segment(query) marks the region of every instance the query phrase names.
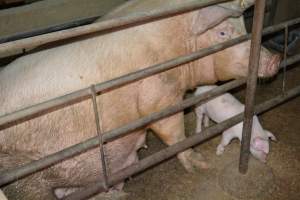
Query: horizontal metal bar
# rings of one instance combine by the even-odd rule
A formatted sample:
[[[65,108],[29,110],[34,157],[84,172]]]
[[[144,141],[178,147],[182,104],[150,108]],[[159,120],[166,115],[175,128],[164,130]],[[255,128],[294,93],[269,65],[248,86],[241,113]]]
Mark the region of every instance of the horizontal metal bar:
[[[217,52],[247,40],[250,38],[251,34],[249,34],[234,39],[226,42],[215,45],[208,48],[202,49],[191,54],[179,57],[165,62],[160,64],[154,65],[145,69],[134,72],[105,82],[101,83],[95,85],[95,89],[97,93],[101,92],[101,93],[144,78],[169,70],[179,66],[193,61]],[[85,88],[60,97],[55,98],[14,112],[6,115],[0,116],[0,130],[4,129],[23,122],[37,117],[47,113],[52,112],[66,106],[74,104],[89,98],[89,88]],[[291,26],[295,24],[300,23],[300,18],[298,18],[265,29],[263,34],[269,34],[278,31],[282,29],[286,26]]]
[[[298,54],[290,57],[286,60],[286,64],[287,66],[292,65],[300,61],[300,54]],[[283,61],[281,62],[279,67],[281,68],[279,69],[283,69],[285,67],[285,63]]]
[[[187,99],[176,105],[167,108],[159,112],[154,113],[119,128],[103,133],[103,142],[107,142],[143,127],[150,123],[179,112],[187,108],[200,102],[214,97],[220,95],[229,90],[237,87],[245,83],[245,79],[238,80],[232,81],[214,89],[214,90],[204,93],[198,96]],[[99,140],[98,135],[94,137],[89,139],[58,152],[45,157],[27,164],[20,166],[8,171],[4,174],[0,174],[0,186],[7,184],[38,171],[51,166],[62,161],[78,155],[91,149],[99,146]]]
[[[229,82],[207,93],[202,94],[202,95],[190,98],[185,100],[179,104],[172,106],[161,111],[142,118],[136,121],[116,129],[104,133],[103,138],[103,142],[107,142],[124,135],[128,133],[143,127],[150,123],[179,112],[191,106],[209,99],[224,93],[229,90],[237,87],[245,83],[247,81],[244,79]],[[9,171],[5,174],[0,175],[0,186],[7,184],[31,174],[35,172],[51,166],[56,164],[64,160],[68,159],[85,152],[93,148],[98,147],[99,143],[98,137],[94,137],[89,139],[58,152],[47,156],[38,160],[32,162],[16,168]],[[294,60],[290,63],[288,58],[287,65],[292,64],[297,59],[291,59]]]
[[[44,28],[40,28],[32,31],[28,31],[14,34],[9,36],[0,37],[0,44],[3,43],[9,42],[22,39],[31,37],[44,34],[72,28],[84,25],[89,24],[93,22],[97,19],[101,17],[102,16],[94,16],[92,17],[85,18],[81,19],[78,19],[73,21],[60,24],[54,25]]]
[[[243,113],[241,113],[229,119],[214,126],[208,128],[204,130],[200,133],[187,138],[183,141],[166,148],[150,156],[143,159],[137,163],[130,166],[121,171],[110,176],[108,182],[110,186],[112,186],[120,182],[133,175],[157,164],[185,150],[186,149],[199,144],[209,139],[218,135],[226,129],[235,125],[243,120]],[[272,99],[260,104],[255,107],[255,113],[259,114],[268,110],[286,101],[299,95],[300,93],[300,86],[288,91],[285,96],[280,95]],[[99,181],[94,183],[87,186],[85,190],[76,192],[63,199],[68,200],[79,200],[86,199],[94,195],[104,191],[104,189],[101,181]]]
[[[178,6],[173,6],[169,8],[159,9],[150,11],[146,13],[140,13],[132,14],[127,16],[110,19],[103,21],[94,23],[89,25],[85,25],[80,27],[60,31],[23,39],[16,41],[0,44],[0,55],[9,53],[25,49],[32,48],[48,43],[61,40],[80,36],[94,33],[104,31],[110,30],[123,27],[124,28],[140,23],[144,23],[167,17],[176,15],[196,10],[213,5],[229,1],[231,0],[212,0],[208,2],[196,2],[186,3],[182,5]]]

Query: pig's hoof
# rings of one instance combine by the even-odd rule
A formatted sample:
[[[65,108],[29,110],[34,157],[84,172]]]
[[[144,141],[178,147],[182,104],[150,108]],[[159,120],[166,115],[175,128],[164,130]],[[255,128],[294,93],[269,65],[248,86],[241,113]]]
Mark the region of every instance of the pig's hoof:
[[[57,199],[62,199],[67,196],[74,192],[75,192],[80,189],[81,189],[83,188],[73,187],[69,187],[67,188],[58,188],[54,189],[54,193]]]
[[[108,192],[104,192],[97,195],[89,199],[90,200],[123,200],[128,199],[129,194],[121,190],[109,190]]]
[[[216,155],[220,156],[221,155],[224,153],[224,147],[220,145],[217,147]]]
[[[178,153],[178,157],[180,161],[184,167],[187,171],[192,173],[196,171],[194,170],[198,168],[203,169],[208,169],[209,167],[208,163],[206,161],[203,156],[199,153],[194,152],[192,149],[189,149],[185,151],[179,154]]]

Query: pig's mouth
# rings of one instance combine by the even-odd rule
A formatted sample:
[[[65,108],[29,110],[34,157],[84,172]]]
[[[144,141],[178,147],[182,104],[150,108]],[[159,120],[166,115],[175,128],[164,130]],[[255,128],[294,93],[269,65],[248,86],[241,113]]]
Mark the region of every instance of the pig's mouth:
[[[273,55],[266,64],[262,64],[259,69],[258,76],[261,79],[267,79],[274,76],[279,70],[279,65],[281,60],[281,56],[279,55]]]

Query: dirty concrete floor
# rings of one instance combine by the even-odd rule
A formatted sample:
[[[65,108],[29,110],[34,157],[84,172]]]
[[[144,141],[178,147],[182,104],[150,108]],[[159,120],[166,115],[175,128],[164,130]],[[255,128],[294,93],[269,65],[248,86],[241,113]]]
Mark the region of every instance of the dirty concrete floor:
[[[261,122],[264,128],[269,130],[274,133],[278,140],[277,143],[271,142],[271,149],[266,166],[262,166],[257,167],[260,163],[255,162],[253,167],[250,169],[251,177],[259,187],[250,187],[245,190],[244,195],[241,187],[239,194],[226,192],[222,189],[226,183],[226,176],[225,171],[232,173],[238,170],[238,162],[240,146],[238,141],[234,140],[227,148],[222,156],[216,156],[215,151],[221,137],[219,136],[201,145],[195,147],[196,151],[201,151],[205,156],[211,167],[209,170],[200,170],[193,174],[190,174],[185,171],[176,158],[171,159],[138,175],[135,176],[125,184],[124,190],[129,194],[125,199],[145,200],[161,200],[165,199],[180,200],[192,200],[196,199],[211,200],[255,199],[260,200],[276,199],[281,200],[283,199],[296,200],[300,199],[300,157],[299,153],[300,147],[300,96],[283,104],[259,116]],[[267,100],[281,93],[282,77],[282,72],[276,79],[258,86],[257,97],[257,103]],[[140,157],[143,158],[165,147],[154,135],[149,134],[148,139],[148,143],[149,149],[140,151]],[[291,88],[300,84],[300,66],[298,63],[298,67],[291,68],[287,73],[287,88]],[[185,116],[186,130],[187,133],[192,133],[195,126],[195,116],[192,111],[188,111]],[[242,89],[234,93],[238,98],[243,101],[244,90]],[[237,179],[235,184],[228,182],[233,187],[238,186],[241,182]],[[263,170],[266,170],[272,174],[265,174]],[[228,170],[228,166],[235,169]],[[255,160],[251,158],[251,163]],[[266,182],[271,184],[264,185]]]
[[[237,161],[239,157],[239,143],[236,139],[228,146],[225,152],[222,156],[215,156],[216,147],[220,141],[220,136],[194,148],[201,152],[206,158],[210,165],[210,169],[206,170],[200,170],[193,174],[190,174],[185,171],[176,158],[171,159],[138,175],[134,176],[126,182],[124,190],[127,194],[125,200],[164,200],[168,199],[177,200],[194,200],[198,199],[207,200],[233,200],[238,198],[233,196],[227,189],[226,193],[223,188],[226,183],[226,178],[224,171],[232,173],[238,170]],[[247,191],[243,198],[261,200],[282,199],[296,200],[300,199],[300,157],[299,153],[300,147],[300,96],[278,107],[267,112],[260,116],[260,120],[264,128],[268,129],[274,133],[278,139],[277,143],[271,142],[271,149],[266,166],[262,167],[258,163],[254,164],[256,167],[249,169],[252,176],[256,175],[261,179],[254,179],[256,184],[265,187],[254,190],[251,186]],[[281,93],[281,87],[282,73],[276,79],[268,83],[263,84],[259,86],[257,94],[257,102],[261,102]],[[139,153],[141,159],[165,147],[154,135],[148,133],[148,150],[141,150]],[[300,63],[299,66],[288,71],[287,85],[289,89],[300,84]],[[193,132],[195,125],[195,117],[193,112],[189,111],[186,114],[186,131],[188,134]],[[244,90],[240,90],[234,94],[243,101],[243,96]],[[260,183],[265,183],[265,179],[270,179],[271,183],[268,187]],[[239,181],[238,178],[235,185],[231,183],[232,188],[238,185]],[[264,173],[265,168],[271,175]]]

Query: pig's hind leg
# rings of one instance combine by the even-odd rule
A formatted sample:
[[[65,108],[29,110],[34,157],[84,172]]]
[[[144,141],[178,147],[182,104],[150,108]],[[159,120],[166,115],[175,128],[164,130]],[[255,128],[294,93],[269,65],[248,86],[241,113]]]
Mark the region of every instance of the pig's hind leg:
[[[52,184],[58,182],[59,184],[63,183],[59,177],[57,178],[56,174],[50,168],[40,172],[36,173],[21,179],[17,181],[2,188],[8,199],[37,200],[58,200],[55,196],[52,191]],[[0,173],[8,169],[11,169],[34,160],[31,157],[32,152],[30,153],[26,153],[22,152],[22,153],[17,152],[9,153],[0,152]],[[45,178],[45,176],[53,177],[50,181]]]
[[[231,133],[231,129],[228,129],[224,131],[222,135],[221,143],[217,146],[216,155],[220,155],[223,154],[224,150],[225,150],[225,146],[227,146],[231,141],[234,137],[234,134]]]

